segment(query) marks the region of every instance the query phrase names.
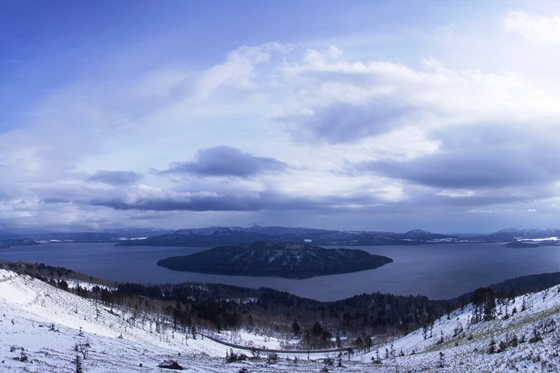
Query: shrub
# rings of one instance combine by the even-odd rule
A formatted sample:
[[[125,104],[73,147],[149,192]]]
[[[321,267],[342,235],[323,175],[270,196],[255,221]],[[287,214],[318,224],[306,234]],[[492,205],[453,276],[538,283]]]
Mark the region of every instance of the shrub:
[[[238,361],[242,361],[247,359],[247,356],[244,354],[242,353],[236,354],[231,348],[229,353],[226,353],[226,363],[230,363]]]
[[[180,365],[179,365],[177,361],[171,360],[165,360],[167,361],[163,361],[158,367],[167,369],[178,370],[184,370],[184,368]]]

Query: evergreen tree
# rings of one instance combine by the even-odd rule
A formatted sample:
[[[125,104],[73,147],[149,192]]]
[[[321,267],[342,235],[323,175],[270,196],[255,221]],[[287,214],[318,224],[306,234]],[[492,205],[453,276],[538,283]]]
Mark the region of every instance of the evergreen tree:
[[[294,337],[299,337],[300,335],[301,330],[301,326],[299,324],[295,318],[292,324],[292,332]]]
[[[74,361],[75,365],[75,373],[83,373],[82,362],[81,357],[78,355],[76,355],[76,357]]]

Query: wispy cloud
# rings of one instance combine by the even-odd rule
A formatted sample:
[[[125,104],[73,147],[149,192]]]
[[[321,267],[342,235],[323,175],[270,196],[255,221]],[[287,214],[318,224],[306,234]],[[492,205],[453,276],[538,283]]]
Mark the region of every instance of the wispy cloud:
[[[518,34],[526,40],[531,43],[544,46],[551,45],[560,45],[560,14],[554,14],[549,16],[531,15],[522,11],[510,11],[505,17],[502,22],[502,26],[506,32],[513,32]]]
[[[255,67],[267,61],[271,58],[271,53],[287,49],[286,46],[279,43],[267,43],[256,47],[243,46],[228,53],[226,61],[207,70],[202,74],[198,82],[198,90],[197,95],[199,99],[205,99],[215,92],[219,87],[224,86],[239,90],[248,91],[256,89],[257,85],[252,80],[255,75]]]

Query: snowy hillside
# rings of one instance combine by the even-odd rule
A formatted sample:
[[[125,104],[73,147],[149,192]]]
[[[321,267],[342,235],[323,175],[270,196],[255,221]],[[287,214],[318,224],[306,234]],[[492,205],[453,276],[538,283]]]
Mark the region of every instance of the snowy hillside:
[[[365,356],[364,360],[380,357],[383,364],[393,364],[402,367],[404,371],[500,372],[538,372],[545,371],[556,372],[560,370],[560,287],[556,286],[540,292],[518,297],[503,304],[498,304],[496,319],[473,323],[473,307],[471,303],[462,310],[457,310],[435,321],[432,328],[421,329],[381,347]]]
[[[269,372],[273,370],[283,372],[337,372],[426,372],[497,372],[558,371],[560,364],[560,318],[560,288],[556,287],[498,305],[495,320],[473,323],[473,306],[469,305],[435,321],[432,327],[419,330],[385,345],[375,347],[368,353],[357,351],[348,358],[347,353],[342,356],[342,367],[338,366],[338,353],[316,353],[312,354],[280,353],[278,361],[272,361],[262,354],[260,358],[226,364],[225,357],[230,348],[198,335],[196,339],[189,335],[179,334],[151,319],[130,321],[130,314],[122,310],[108,308],[92,300],[84,299],[27,276],[0,269],[0,372],[76,372],[76,356],[80,357],[83,372],[157,372],[170,371],[157,366],[165,360],[175,360],[189,372]],[[277,340],[240,331],[220,335],[221,339],[237,344],[280,348]],[[328,356],[334,360],[333,365],[326,365],[324,361]],[[252,357],[250,351],[242,352]],[[243,351],[234,349],[237,354]]]
[[[144,366],[155,366],[166,358],[180,359],[179,353],[197,354],[225,355],[225,348],[215,344],[202,343],[202,341],[187,340],[188,348],[185,344],[184,336],[161,335],[133,327],[117,314],[89,300],[84,299],[27,276],[20,276],[10,271],[0,270],[0,360],[0,371],[11,372],[27,371],[36,372],[75,372],[75,355],[86,355],[83,361],[84,372],[143,371],[147,371]],[[16,361],[14,357],[27,356],[28,362]]]
[[[127,314],[115,309],[111,310],[91,300],[82,298],[54,287],[31,277],[0,269],[0,372],[76,372],[75,358],[81,356],[83,372],[151,372],[170,371],[157,366],[165,360],[175,360],[189,372],[236,372],[245,367],[250,372],[270,372],[270,365],[263,359],[225,364],[225,357],[230,348],[197,335],[197,340],[190,335],[175,334],[171,329],[156,332],[157,324],[150,321],[133,325],[127,321]],[[275,363],[275,369],[281,371],[318,372],[324,364],[317,361],[307,361],[307,354],[300,355],[297,363],[293,362],[295,353],[281,355],[280,363]],[[258,346],[278,347],[277,341],[255,336],[251,339]],[[237,333],[237,339],[244,337],[245,342],[251,337],[245,333]],[[311,354],[311,359],[323,359],[325,354]],[[362,363],[356,362],[357,368],[349,371],[361,372]],[[291,361],[285,359],[289,356]]]

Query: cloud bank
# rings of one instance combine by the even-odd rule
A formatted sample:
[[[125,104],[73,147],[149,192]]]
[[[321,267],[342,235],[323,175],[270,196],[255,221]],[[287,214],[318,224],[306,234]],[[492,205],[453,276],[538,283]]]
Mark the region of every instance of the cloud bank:
[[[560,139],[557,134],[560,123],[560,73],[551,62],[558,53],[560,18],[552,4],[549,11],[536,11],[528,5],[516,10],[503,2],[488,14],[482,4],[469,5],[467,15],[448,8],[446,12],[416,8],[430,16],[405,19],[397,29],[381,17],[373,30],[364,22],[346,35],[335,21],[331,36],[315,35],[311,27],[304,41],[288,27],[266,38],[253,30],[250,23],[234,25],[248,32],[246,40],[215,38],[178,18],[175,31],[163,25],[161,33],[137,39],[132,34],[106,47],[113,51],[104,53],[100,42],[82,45],[84,51],[99,58],[84,58],[72,44],[66,52],[74,57],[71,71],[66,68],[42,70],[42,65],[59,56],[29,44],[39,62],[31,68],[3,58],[9,88],[18,93],[17,77],[29,76],[31,88],[17,98],[20,106],[0,106],[0,117],[6,125],[0,132],[0,226],[100,228],[119,226],[156,226],[176,228],[206,224],[282,224],[350,229],[401,230],[421,228],[439,231],[500,229],[504,226],[550,226],[560,218]],[[49,77],[50,73],[57,78],[33,83],[31,77]]]

